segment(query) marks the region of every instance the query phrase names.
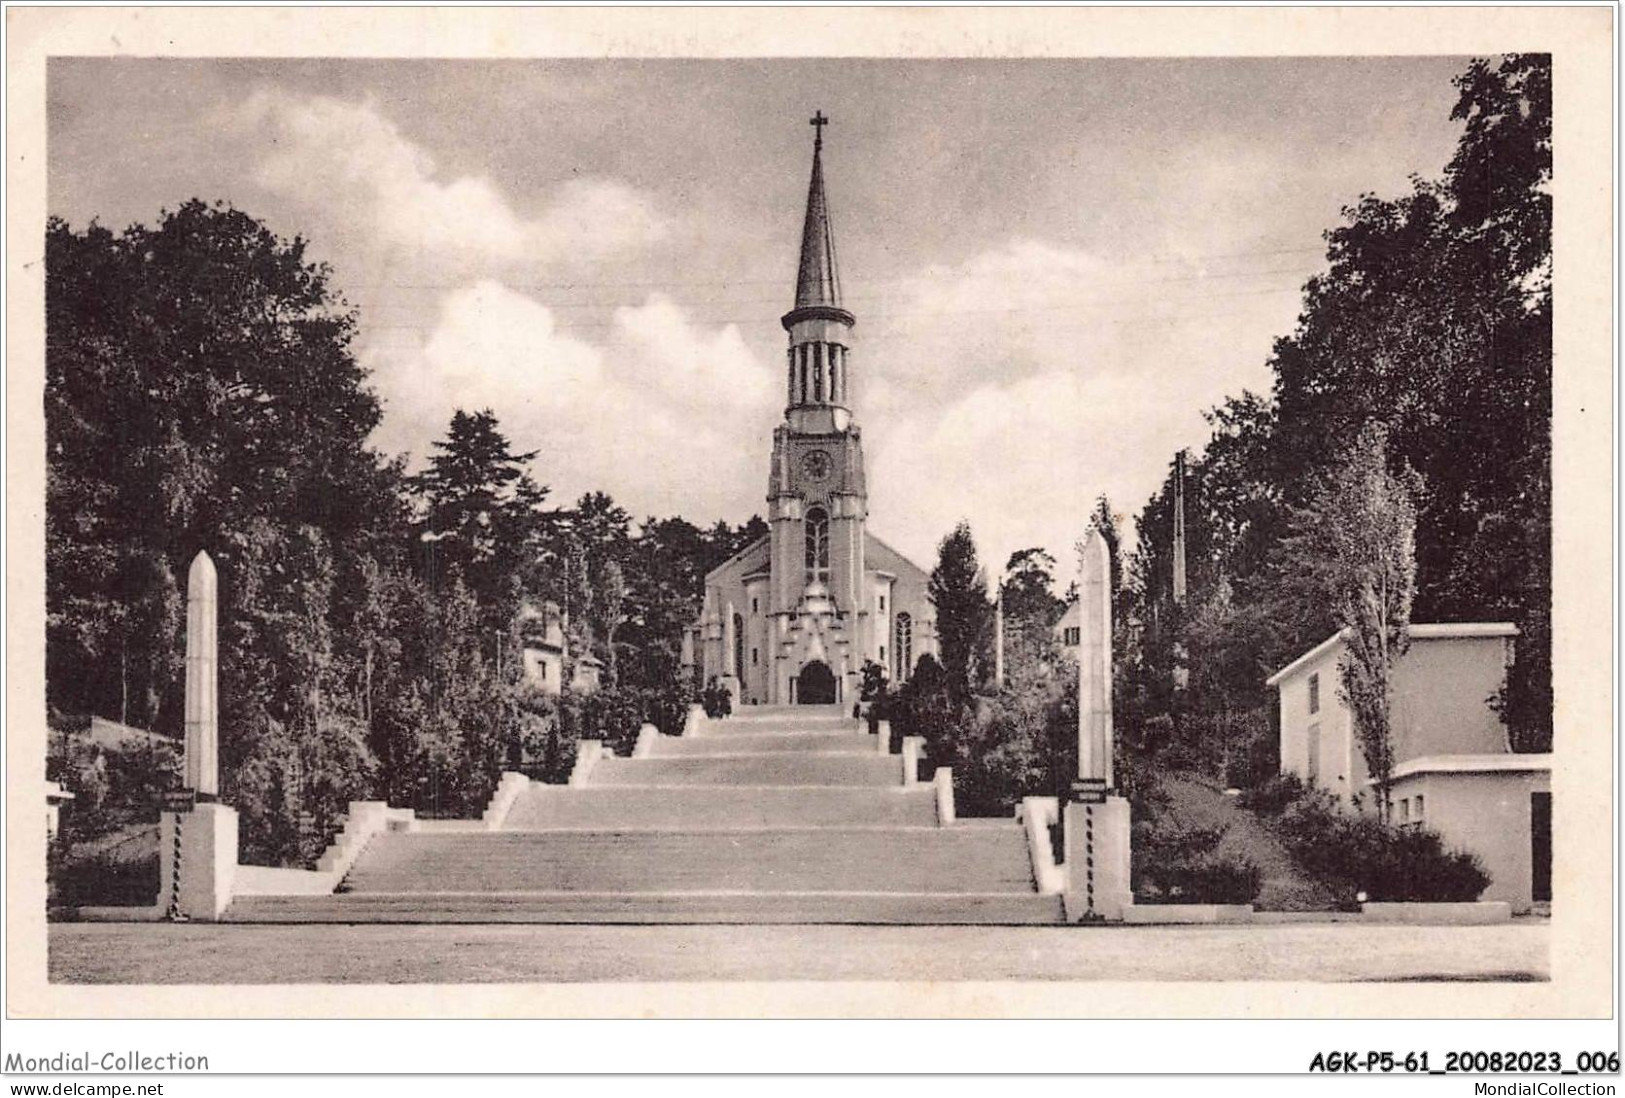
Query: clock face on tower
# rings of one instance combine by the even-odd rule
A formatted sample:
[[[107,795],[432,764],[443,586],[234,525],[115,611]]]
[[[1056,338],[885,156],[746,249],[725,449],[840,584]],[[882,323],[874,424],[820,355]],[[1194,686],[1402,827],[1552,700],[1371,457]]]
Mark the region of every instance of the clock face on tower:
[[[805,454],[802,460],[802,470],[811,481],[820,481],[829,475],[831,467],[831,460],[829,454],[822,450],[812,450]]]

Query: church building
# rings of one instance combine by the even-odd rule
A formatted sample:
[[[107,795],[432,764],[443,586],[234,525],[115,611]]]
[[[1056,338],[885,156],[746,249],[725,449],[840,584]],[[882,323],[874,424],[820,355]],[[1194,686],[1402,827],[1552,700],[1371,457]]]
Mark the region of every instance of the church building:
[[[780,321],[788,334],[785,414],[774,432],[767,496],[770,533],[707,574],[702,615],[683,637],[683,661],[702,686],[714,678],[729,690],[736,704],[846,704],[858,698],[864,662],[879,663],[895,686],[908,678],[920,656],[937,651],[935,612],[927,594],[928,574],[867,530],[867,481],[854,397],[858,387],[851,355],[856,317],[843,306],[821,163],[823,114],[812,119],[816,134],[794,306]]]

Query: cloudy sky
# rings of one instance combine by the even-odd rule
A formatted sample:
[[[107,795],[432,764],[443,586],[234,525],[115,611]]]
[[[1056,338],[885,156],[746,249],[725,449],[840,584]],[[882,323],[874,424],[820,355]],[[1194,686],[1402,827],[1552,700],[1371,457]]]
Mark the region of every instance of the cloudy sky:
[[[285,235],[304,234],[361,314],[359,353],[386,408],[376,445],[421,458],[457,408],[490,407],[560,501],[599,487],[636,513],[738,522],[763,509],[770,435],[782,411],[783,314],[791,303],[815,108],[830,115],[825,164],[847,304],[858,317],[855,378],[870,472],[871,529],[925,565],[954,521],[968,518],[989,564],[1026,545],[1045,545],[1065,561],[1097,493],[1132,517],[1159,482],[1175,450],[1207,438],[1202,411],[1244,388],[1267,389],[1270,341],[1292,329],[1303,280],[1321,266],[1322,233],[1361,192],[1398,193],[1412,174],[1437,175],[1456,141],[1451,81],[1463,58],[1377,60],[270,62],[52,60],[49,81],[50,209],[74,224],[148,222],[189,197],[227,200]]]

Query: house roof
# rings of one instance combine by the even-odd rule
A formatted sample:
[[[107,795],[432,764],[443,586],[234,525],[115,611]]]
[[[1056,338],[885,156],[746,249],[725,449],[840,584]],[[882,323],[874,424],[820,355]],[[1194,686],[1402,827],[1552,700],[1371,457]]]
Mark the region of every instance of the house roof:
[[[1465,622],[1461,623],[1412,623],[1407,631],[1411,640],[1428,640],[1503,637],[1517,636],[1518,630],[1514,624],[1505,622],[1477,623]],[[1266,686],[1274,687],[1308,663],[1317,659],[1343,640],[1347,630],[1341,630],[1298,657],[1266,679]]]
[[[1482,773],[1551,771],[1553,756],[1549,753],[1508,753],[1421,756],[1395,765],[1392,774],[1393,780],[1429,773]]]

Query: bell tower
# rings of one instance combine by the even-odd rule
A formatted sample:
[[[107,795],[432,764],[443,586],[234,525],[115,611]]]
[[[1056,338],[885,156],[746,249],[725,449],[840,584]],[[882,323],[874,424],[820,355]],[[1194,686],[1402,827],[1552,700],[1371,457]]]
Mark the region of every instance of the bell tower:
[[[815,140],[793,308],[780,319],[788,336],[785,420],[775,428],[767,499],[771,524],[772,613],[780,642],[777,681],[796,676],[807,653],[794,637],[816,623],[801,620],[810,615],[820,620],[812,649],[851,690],[871,626],[866,597],[865,532],[867,497],[861,435],[852,412],[853,382],[850,358],[855,316],[843,306],[822,166],[822,129],[830,120],[819,111],[812,118]]]

